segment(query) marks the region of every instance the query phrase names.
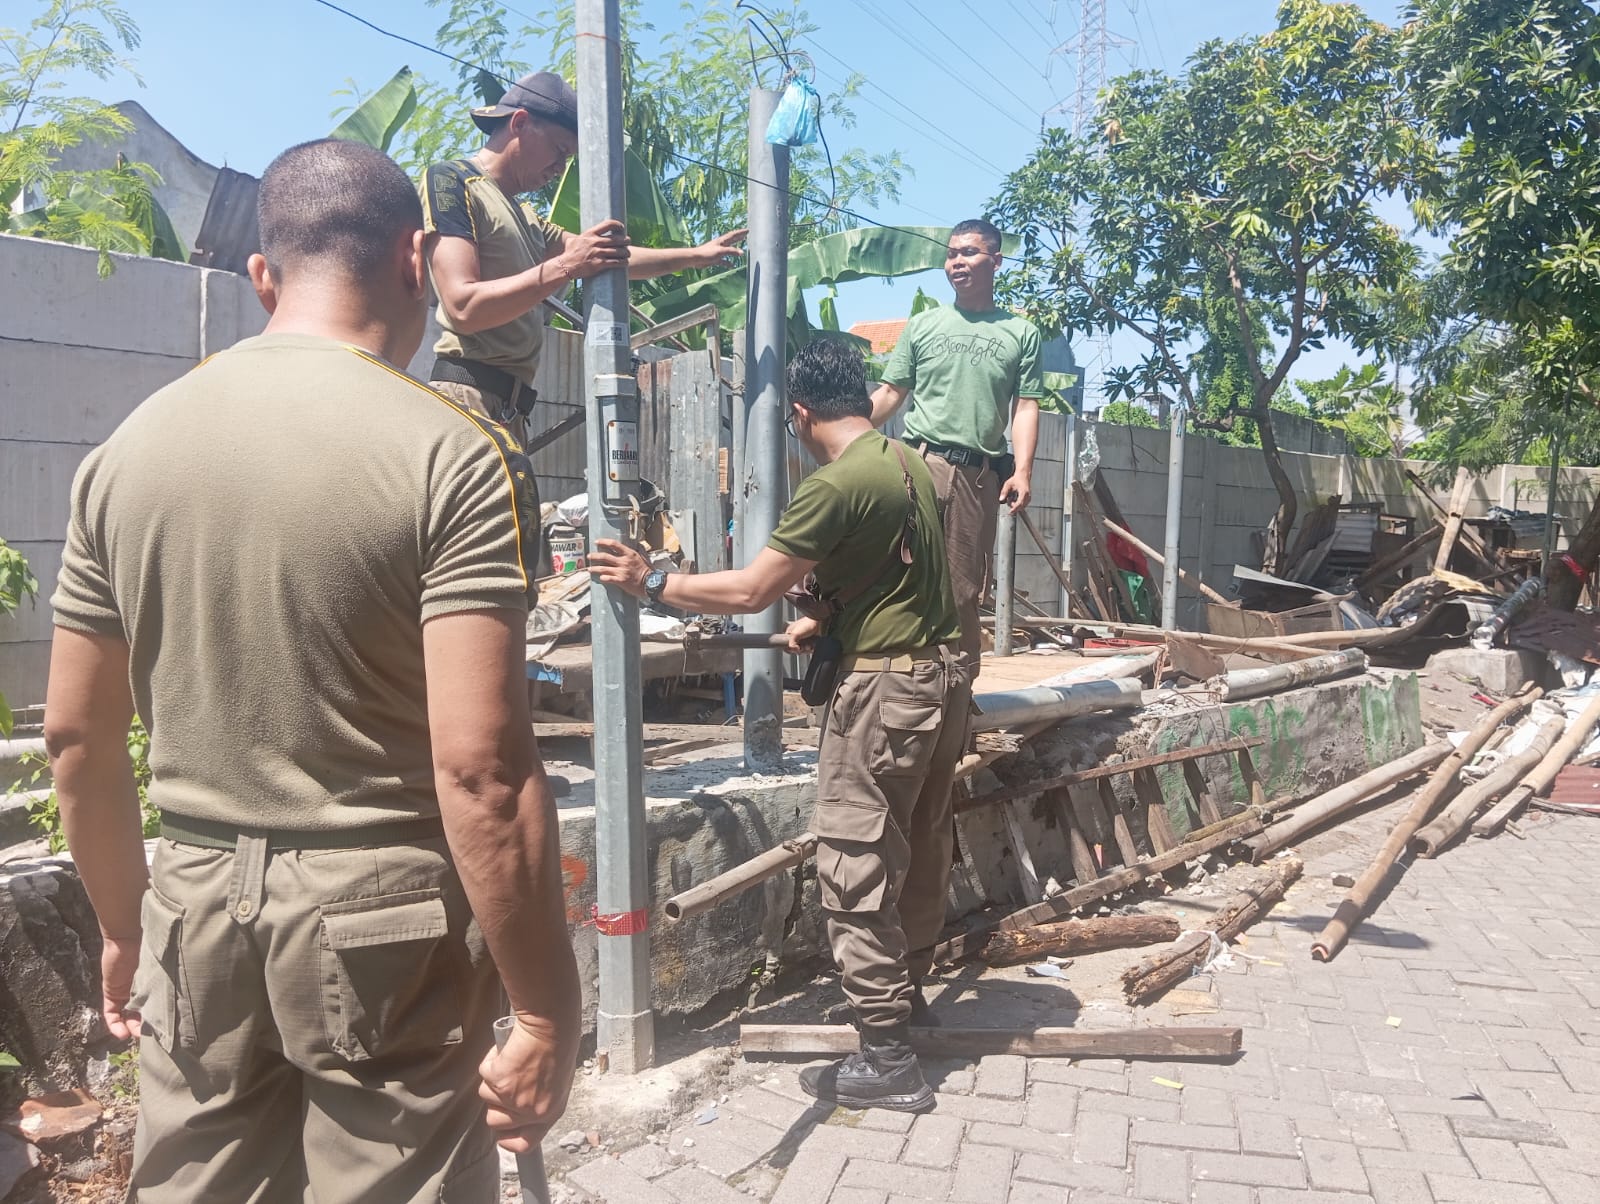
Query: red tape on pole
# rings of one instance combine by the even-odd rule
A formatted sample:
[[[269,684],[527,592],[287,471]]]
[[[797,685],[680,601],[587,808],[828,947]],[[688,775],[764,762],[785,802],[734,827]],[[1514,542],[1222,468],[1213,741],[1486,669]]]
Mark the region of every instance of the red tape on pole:
[[[648,931],[648,910],[642,907],[631,912],[601,915],[596,906],[593,910],[593,924],[599,934],[607,936],[630,936]]]

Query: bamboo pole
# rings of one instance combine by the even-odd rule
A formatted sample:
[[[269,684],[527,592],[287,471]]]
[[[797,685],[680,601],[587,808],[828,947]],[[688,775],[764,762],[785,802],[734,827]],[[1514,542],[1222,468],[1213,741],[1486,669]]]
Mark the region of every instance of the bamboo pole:
[[[1438,742],[1424,747],[1334,788],[1300,806],[1292,815],[1246,843],[1251,851],[1251,860],[1257,864],[1330,820],[1352,811],[1364,801],[1402,780],[1435,766],[1453,751],[1447,742]]]
[[[1600,696],[1596,696],[1568,728],[1562,737],[1533,771],[1528,774],[1506,797],[1473,825],[1472,834],[1482,837],[1492,836],[1531,799],[1546,792],[1564,767],[1571,762],[1600,721]]]
[[[1312,945],[1312,957],[1325,962],[1331,960],[1342,949],[1354,927],[1368,914],[1374,895],[1415,833],[1455,786],[1459,771],[1482,747],[1503,721],[1525,709],[1544,694],[1541,687],[1529,686],[1517,695],[1504,701],[1481,717],[1454,752],[1445,759],[1379,850],[1372,862],[1340,903],[1333,916]]]
[[[1165,558],[1126,529],[1103,515],[1096,515],[1103,527],[1130,543],[1158,566],[1164,569],[1166,564]],[[1179,579],[1190,586],[1206,598],[1225,605],[1233,605],[1233,601],[1179,567],[1177,571]]]
[[[1432,858],[1457,837],[1481,808],[1515,785],[1541,762],[1565,727],[1565,719],[1558,717],[1543,723],[1529,748],[1511,757],[1480,781],[1466,788],[1431,822],[1419,830],[1411,841],[1411,848],[1421,857]]]
[[[677,922],[700,913],[788,868],[801,863],[815,853],[818,838],[810,832],[803,832],[798,836],[762,853],[739,866],[668,899],[663,908],[668,919]]]

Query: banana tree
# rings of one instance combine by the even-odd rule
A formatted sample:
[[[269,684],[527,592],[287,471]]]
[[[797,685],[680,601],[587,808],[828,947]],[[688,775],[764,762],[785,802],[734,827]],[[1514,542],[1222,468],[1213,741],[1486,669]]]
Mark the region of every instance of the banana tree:
[[[408,66],[403,66],[389,80],[370,96],[361,101],[328,136],[335,138],[359,142],[387,152],[394,138],[416,111],[417,95],[413,73]]]

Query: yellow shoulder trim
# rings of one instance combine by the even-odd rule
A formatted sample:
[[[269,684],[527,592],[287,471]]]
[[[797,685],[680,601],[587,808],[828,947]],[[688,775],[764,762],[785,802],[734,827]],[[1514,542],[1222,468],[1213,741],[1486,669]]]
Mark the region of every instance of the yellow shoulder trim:
[[[361,348],[347,345],[348,349],[359,357],[419,390],[464,418],[477,428],[493,445],[500,460],[507,484],[516,538],[517,555],[525,589],[530,588],[531,580],[523,553],[523,534],[515,478],[509,459],[506,445],[508,438],[498,426]]]

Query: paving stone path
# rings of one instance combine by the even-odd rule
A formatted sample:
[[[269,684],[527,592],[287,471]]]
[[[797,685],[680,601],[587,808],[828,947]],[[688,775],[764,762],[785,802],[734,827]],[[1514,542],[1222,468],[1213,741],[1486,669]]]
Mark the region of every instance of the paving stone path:
[[[1309,944],[1341,893],[1326,882],[1329,871],[1355,868],[1385,824],[1368,816],[1362,844],[1306,849],[1306,883],[1249,933],[1246,955],[1212,974],[1219,1011],[1172,1020],[1148,1011],[1120,1022],[1242,1025],[1245,1053],[1233,1064],[1083,1061],[1005,1056],[925,1064],[938,1094],[936,1109],[922,1116],[820,1109],[799,1092],[792,1065],[774,1065],[719,1103],[709,1124],[686,1123],[655,1143],[586,1161],[566,1182],[612,1204],[871,1204],[964,1200],[976,1204],[1101,1204],[1111,1200],[1207,1204],[1600,1204],[1600,822],[1570,816],[1525,822],[1526,838],[1470,839],[1433,862],[1417,862],[1345,952],[1326,966],[1309,959]],[[1118,1018],[1081,1012],[1086,1026]]]

